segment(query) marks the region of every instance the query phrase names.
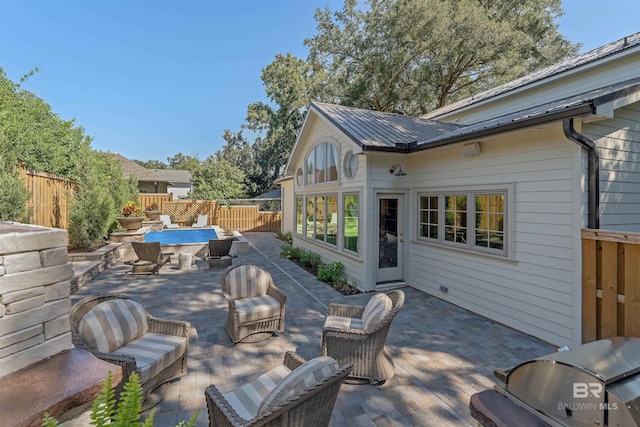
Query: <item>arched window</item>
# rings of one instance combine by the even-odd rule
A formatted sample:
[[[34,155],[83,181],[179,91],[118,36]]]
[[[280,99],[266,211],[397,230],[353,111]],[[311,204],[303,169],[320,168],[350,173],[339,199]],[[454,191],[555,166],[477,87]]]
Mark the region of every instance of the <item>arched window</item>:
[[[310,152],[305,161],[305,170],[306,168],[305,181],[306,185],[330,182],[334,182],[338,180],[338,147],[333,143],[323,142],[316,145]]]

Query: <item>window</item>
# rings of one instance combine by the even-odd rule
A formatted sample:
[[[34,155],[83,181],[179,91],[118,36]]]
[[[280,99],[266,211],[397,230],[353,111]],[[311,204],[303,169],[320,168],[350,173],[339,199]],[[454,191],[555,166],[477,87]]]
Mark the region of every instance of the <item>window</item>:
[[[507,256],[507,249],[505,228],[507,212],[506,197],[509,190],[477,190],[427,193],[419,194],[418,231],[418,239],[455,246],[467,249]]]
[[[303,199],[301,196],[297,196],[296,199],[295,215],[296,227],[296,232],[301,235],[303,232],[304,217],[303,206]]]
[[[316,146],[309,154],[305,162],[305,170],[306,168],[305,181],[305,185],[318,184],[328,182],[334,182],[338,180],[338,147],[334,144],[326,142],[322,142]]]
[[[351,252],[358,253],[359,221],[359,196],[351,194],[343,197],[343,202],[344,209],[343,222],[344,226],[343,235],[344,249]]]
[[[351,179],[355,176],[357,172],[358,164],[356,155],[354,155],[353,151],[349,150],[346,154],[343,161],[344,165],[344,174],[346,178]]]
[[[298,168],[297,172],[296,173],[296,182],[298,186],[302,186],[303,184],[303,172],[302,168]]]
[[[306,211],[307,220],[306,225],[306,237],[315,239],[334,246],[337,244],[337,196],[321,196],[307,196],[306,201],[307,210]]]

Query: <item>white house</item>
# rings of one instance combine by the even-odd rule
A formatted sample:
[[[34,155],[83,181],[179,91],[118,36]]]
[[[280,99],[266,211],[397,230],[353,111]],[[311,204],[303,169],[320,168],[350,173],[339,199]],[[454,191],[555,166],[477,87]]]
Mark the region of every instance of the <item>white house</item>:
[[[600,228],[640,232],[640,33],[417,118],[312,102],[280,183],[282,187],[283,231],[292,231],[293,244],[320,253],[325,262],[340,261],[345,265],[346,274],[361,290],[370,291],[403,283],[557,345],[581,344],[581,228]]]

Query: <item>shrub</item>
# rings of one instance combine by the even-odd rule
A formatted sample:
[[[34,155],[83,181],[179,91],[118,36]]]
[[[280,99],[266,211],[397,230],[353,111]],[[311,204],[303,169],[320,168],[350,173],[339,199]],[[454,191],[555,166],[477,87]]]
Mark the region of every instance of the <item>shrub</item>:
[[[284,258],[290,259],[292,258],[291,253],[294,247],[286,245],[288,246],[283,246],[280,253],[280,256]]]
[[[110,370],[103,384],[102,392],[97,396],[92,405],[90,415],[91,421],[90,425],[100,427],[109,425],[120,426],[131,426],[152,427],[155,413],[158,408],[154,408],[147,419],[142,422],[137,422],[141,417],[143,390],[138,373],[133,372],[125,384],[117,406],[114,396],[114,391],[111,385],[111,374]],[[46,412],[42,422],[42,426],[47,427],[56,427],[60,425],[59,421]],[[194,426],[198,415],[197,411],[188,422],[182,421],[175,427],[190,427]]]
[[[317,271],[320,267],[324,265],[324,263],[323,263],[320,255],[316,253],[312,252],[309,256],[308,263],[309,265],[312,269]]]
[[[312,251],[300,248],[298,258],[302,264],[306,265],[310,265],[310,260],[313,253]]]
[[[344,269],[344,265],[340,262],[333,262],[325,264],[318,267],[317,276],[318,279],[329,283],[337,283],[340,279],[342,275]]]
[[[291,247],[291,251],[290,255],[292,260],[300,260],[301,248],[297,247]]]
[[[276,231],[277,237],[277,238],[289,244],[292,244],[292,235],[290,231],[284,232],[284,233],[279,230]]]

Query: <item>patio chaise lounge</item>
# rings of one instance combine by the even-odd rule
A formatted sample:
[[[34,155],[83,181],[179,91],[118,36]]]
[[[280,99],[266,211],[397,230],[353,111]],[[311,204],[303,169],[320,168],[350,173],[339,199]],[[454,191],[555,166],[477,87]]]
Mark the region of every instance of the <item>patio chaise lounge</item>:
[[[170,256],[174,253],[162,253],[160,243],[158,242],[130,242],[138,259],[132,264],[132,270],[131,274],[138,274],[142,273],[153,274],[157,274],[162,266],[168,262],[170,262]]]
[[[207,226],[208,220],[208,215],[204,214],[199,214],[196,222],[192,224],[192,228],[203,228]]]
[[[318,357],[307,362],[294,352],[289,351],[285,355],[283,363],[272,369],[253,381],[226,393],[221,393],[215,385],[211,385],[205,390],[210,426],[282,426],[319,427],[328,426],[338,393],[343,382],[351,370],[351,365],[340,365],[331,357]]]
[[[394,290],[387,293],[377,293],[369,301],[366,306],[360,306],[331,303],[328,308],[328,315],[323,327],[321,344],[323,355],[332,357],[342,364],[349,363],[354,365],[350,378],[364,379],[381,384],[394,376],[394,365],[391,357],[385,349],[385,343],[392,321],[404,303],[404,293],[400,290]]]
[[[186,373],[187,369],[187,355],[190,326],[189,322],[161,319],[151,316],[140,303],[121,295],[88,296],[77,302],[71,309],[69,315],[73,343],[76,348],[86,350],[99,358],[122,368],[123,380],[116,388],[117,396],[122,391],[124,383],[128,380],[131,373],[136,372],[140,375],[144,398],[156,387]]]
[[[179,228],[179,225],[177,224],[172,223],[170,215],[160,215],[160,220],[161,220],[163,224],[163,228],[171,229],[174,228]]]
[[[223,293],[228,302],[228,317],[224,325],[234,344],[241,341],[252,342],[265,339],[276,333],[284,332],[284,319],[286,300],[286,295],[275,286],[269,272],[256,265],[250,264],[241,264],[227,268],[223,275],[221,285]]]
[[[209,269],[212,270],[224,268],[228,267],[232,265],[232,257],[229,255],[234,239],[230,238],[225,239],[213,239],[208,241],[208,247]]]

